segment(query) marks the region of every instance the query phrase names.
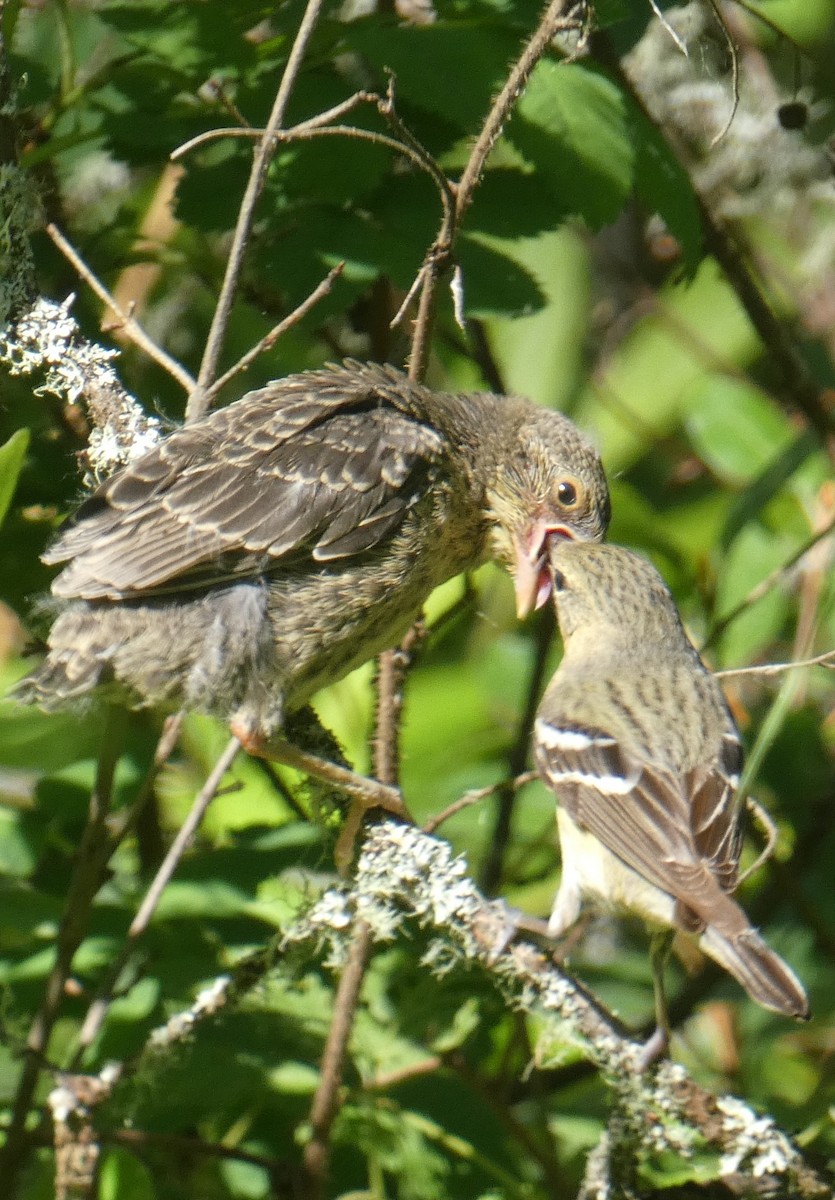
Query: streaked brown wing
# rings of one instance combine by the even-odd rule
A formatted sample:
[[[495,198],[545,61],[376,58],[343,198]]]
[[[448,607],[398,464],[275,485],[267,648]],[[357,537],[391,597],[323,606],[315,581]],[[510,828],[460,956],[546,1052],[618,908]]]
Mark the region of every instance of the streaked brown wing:
[[[708,861],[712,872],[725,892],[732,893],[736,887],[743,832],[734,798],[739,781],[743,757],[741,743],[734,727],[729,723],[722,738],[717,759],[712,763],[701,765],[686,778],[684,791],[691,796],[690,817],[695,846],[699,854]]]
[[[697,794],[702,824],[698,831],[694,830],[692,802],[687,780],[680,780],[629,754],[615,737],[603,730],[577,726],[561,721],[558,726],[542,717],[536,721],[536,759],[539,770],[573,820],[648,881],[679,900],[682,905],[703,917],[709,909],[718,884],[724,891],[730,875],[730,855],[738,849],[738,841],[729,824],[733,821],[732,798],[717,771],[707,771]]]
[[[306,374],[255,392],[196,425],[176,431],[144,457],[101,485],[45,557],[45,562],[70,562],[52,586],[55,595],[96,599],[166,592],[269,571],[277,562],[301,556],[320,563],[359,554],[381,544],[398,526],[440,473],[447,449],[443,437],[405,404],[394,403],[401,378],[383,370],[359,368]]]

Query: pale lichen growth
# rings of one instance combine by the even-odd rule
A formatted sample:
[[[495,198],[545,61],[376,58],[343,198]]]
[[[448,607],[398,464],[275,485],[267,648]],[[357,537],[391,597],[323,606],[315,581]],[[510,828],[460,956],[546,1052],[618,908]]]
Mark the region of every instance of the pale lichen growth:
[[[142,455],[158,441],[161,435],[160,421],[146,415],[138,403],[122,386],[111,364],[119,351],[105,349],[84,339],[70,311],[75,297],[71,296],[61,304],[40,298],[0,332],[0,360],[14,376],[43,372],[46,378],[33,390],[36,395],[52,394],[69,403],[84,400],[92,428],[85,457],[88,468],[87,483],[93,483],[111,474],[118,468]]]
[[[720,1165],[721,1175],[730,1175],[743,1171],[755,1178],[787,1176],[801,1165],[800,1156],[770,1116],[758,1116],[744,1102],[732,1097],[722,1097],[717,1100],[717,1107],[723,1115],[722,1127],[727,1136]]]
[[[187,1039],[201,1020],[218,1012],[227,1004],[233,989],[233,979],[229,974],[219,976],[200,992],[191,1007],[174,1015],[163,1025],[153,1030],[148,1039],[148,1047],[155,1051],[165,1051],[174,1044]]]
[[[559,1054],[560,1043],[576,1055],[578,1049],[595,1063],[614,1093],[614,1105],[608,1133],[590,1159],[582,1196],[596,1200],[627,1193],[618,1191],[620,1176],[633,1177],[640,1163],[672,1152],[687,1160],[706,1140],[720,1149],[722,1175],[743,1169],[751,1177],[791,1178],[802,1159],[771,1119],[758,1117],[742,1102],[727,1098],[708,1103],[709,1112],[722,1114],[723,1124],[693,1116],[687,1098],[695,1088],[682,1066],[665,1061],[649,1072],[639,1070],[643,1046],[624,1035],[612,1018],[546,955],[525,941],[509,940],[508,910],[501,902],[485,900],[469,877],[464,859],[454,855],[448,844],[413,827],[386,820],[372,828],[359,856],[353,883],[328,890],[284,936],[283,950],[307,941],[326,948],[331,964],[343,962],[354,920],[366,920],[376,941],[391,942],[409,917],[435,933],[422,961],[438,977],[463,960],[482,962],[516,1009],[539,1016],[547,1055]]]

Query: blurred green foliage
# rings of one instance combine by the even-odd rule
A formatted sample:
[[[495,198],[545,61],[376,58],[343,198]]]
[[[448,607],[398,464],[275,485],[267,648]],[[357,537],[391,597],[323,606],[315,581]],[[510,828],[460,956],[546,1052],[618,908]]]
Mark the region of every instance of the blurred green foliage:
[[[631,96],[592,54],[566,67],[555,54],[539,65],[491,157],[459,245],[469,331],[461,333],[443,296],[428,380],[441,388],[503,386],[569,412],[597,438],[613,483],[613,537],[651,554],[672,587],[694,638],[721,668],[810,656],[835,643],[831,536],[748,604],[746,598],[835,516],[832,458],[797,406],[732,285],[705,251],[691,178]],[[173,169],[168,156],[185,141],[215,128],[264,123],[302,11],[301,3],[48,2],[7,4],[3,17],[22,120],[21,155],[54,219],[109,288],[134,301],[144,326],[195,374],[250,161],[250,142],[229,137],[204,142]],[[486,973],[456,969],[439,981],[419,964],[424,941],[416,938],[376,955],[366,981],[335,1131],[332,1193],[433,1197],[572,1197],[605,1121],[606,1091],[570,1046],[543,1068],[535,1057],[536,1024],[507,1011]],[[701,960],[670,968],[679,1027],[673,1050],[701,1082],[762,1104],[822,1162],[834,1153],[832,1043],[835,1026],[835,727],[832,674],[814,669],[790,678],[729,680],[728,693],[750,749],[762,746],[754,787],[780,828],[777,856],[742,889],[748,911],[808,984],[815,1020],[801,1029],[760,1010]],[[106,1111],[112,1136],[99,1185],[102,1200],[249,1200],[276,1194],[298,1160],[334,994],[330,965],[290,958],[234,1006],[204,1023],[179,1052],[144,1059]],[[226,392],[226,400],[271,378],[347,354],[402,360],[407,341],[388,328],[441,218],[434,187],[382,146],[336,135],[281,145],[274,158],[223,357],[230,364],[306,296],[336,261],[347,265],[334,291]],[[760,5],[771,26],[734,9],[743,85],[740,110],[722,142],[681,145],[687,165],[756,265],[820,392],[831,399],[835,205],[826,114],[835,103],[834,12],[827,0],[774,0]],[[239,760],[121,979],[119,995],[83,1067],[138,1054],[152,1028],[192,1003],[200,988],[269,941],[334,877],[331,832],[285,796],[300,783]],[[20,1077],[20,1050],[42,994],[90,795],[104,722],[98,709],[51,717],[0,699],[0,1110],[8,1113]],[[408,683],[403,728],[403,787],[419,821],[471,789],[502,781],[527,734],[520,724],[541,652],[553,666],[559,652],[535,620],[518,628],[507,578],[487,566],[471,582],[453,581],[428,606],[433,629]],[[435,23],[414,26],[387,8],[350,4],[325,11],[292,98],[290,120],[301,121],[394,74],[399,118],[454,178],[538,10],[529,0],[439,0]],[[0,695],[26,668],[18,654],[48,619],[37,602],[50,582],[38,554],[81,490],[73,456],[84,447],[84,419],[26,379],[2,377],[0,396]],[[109,862],[50,1045],[51,1063],[73,1062],[80,1023],[119,948],[149,879],[224,744],[227,732],[193,715],[137,829]],[[644,933],[601,918],[571,952],[571,968],[636,1030],[651,1020],[652,994]],[[552,798],[538,783],[519,792],[501,859],[502,893],[536,916],[547,913],[559,874]],[[359,769],[367,769],[372,706],[369,668],[323,693],[318,709]],[[41,289],[56,300],[77,291],[74,311],[92,340],[102,340],[100,305],[44,236],[34,239]],[[159,368],[127,345],[117,365],[125,384],[168,421],[181,417],[185,397]],[[442,830],[481,876],[496,833],[495,798],[458,813]],[[146,713],[132,721],[116,778],[116,804],[127,804],[148,771],[161,724]],[[623,54],[641,38],[651,14],[645,0],[600,4],[602,33]],[[645,1193],[677,1188],[717,1178],[713,1158],[644,1164]],[[746,172],[745,131],[756,117],[785,160],[779,189]],[[730,105],[730,72],[694,55],[690,104],[705,96],[705,79]],[[52,1195],[52,1159],[38,1151],[27,1166],[25,1200]],[[777,107],[799,90],[814,119],[801,131],[778,130]],[[374,106],[350,114],[357,127],[387,131]],[[186,1138],[226,1149],[227,1157],[187,1148]],[[768,87],[745,84],[755,65]]]

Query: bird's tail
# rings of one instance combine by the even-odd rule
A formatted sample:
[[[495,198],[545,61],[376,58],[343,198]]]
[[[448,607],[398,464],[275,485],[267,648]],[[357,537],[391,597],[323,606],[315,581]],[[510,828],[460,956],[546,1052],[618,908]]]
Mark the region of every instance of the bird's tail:
[[[16,684],[8,697],[24,704],[35,704],[48,711],[85,701],[92,690],[113,680],[115,659],[143,649],[147,652],[152,641],[157,654],[169,638],[173,620],[161,620],[159,614],[138,613],[132,608],[114,605],[93,609],[83,601],[65,607],[50,629],[48,653],[38,668]]]
[[[722,932],[714,925],[709,925],[699,939],[700,947],[735,978],[753,999],[768,1009],[796,1018],[807,1019],[809,1015],[808,1000],[803,986],[790,968],[765,942],[751,926],[732,932]]]

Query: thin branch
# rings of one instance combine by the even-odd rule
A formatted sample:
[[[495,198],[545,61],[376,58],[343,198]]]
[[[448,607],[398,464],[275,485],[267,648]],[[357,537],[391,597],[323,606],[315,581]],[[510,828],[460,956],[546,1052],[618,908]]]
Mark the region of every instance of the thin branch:
[[[649,0],[650,6],[655,16],[684,57],[688,58],[689,54],[686,43],[667,19],[663,11],[660,7],[656,0]]]
[[[390,944],[397,929],[413,919],[424,929],[443,932],[445,952],[439,964],[445,972],[451,967],[451,955],[468,968],[477,962],[489,971],[508,1003],[519,1011],[537,1014],[537,1021],[558,1046],[577,1046],[601,1073],[625,1122],[631,1156],[636,1162],[645,1150],[650,1153],[680,1152],[687,1129],[694,1130],[722,1154],[727,1171],[774,1183],[782,1194],[824,1199],[832,1191],[777,1124],[732,1096],[716,1097],[693,1082],[681,1066],[665,1060],[644,1074],[635,1070],[644,1047],[627,1037],[621,1024],[547,955],[519,940],[503,945],[506,923],[505,905],[485,900],[469,877],[462,859],[454,857],[449,844],[388,820],[372,829],[363,847],[350,895],[343,890],[330,890],[284,938],[284,946],[329,943],[332,954],[342,945],[346,923],[353,914],[368,924],[372,936]]]
[[[537,64],[546,52],[557,33],[578,26],[575,18],[562,16],[568,0],[550,0],[539,24],[509,73],[504,85],[493,103],[458,183],[456,202],[456,220],[459,225],[472,199],[487,160],[515,104],[524,91]]]
[[[128,929],[121,950],[109,969],[98,995],[88,1009],[78,1040],[78,1055],[83,1054],[99,1033],[112,1000],[112,992],[138,940],[145,932],[162,895],[212,800],[217,796],[222,780],[241,748],[238,739],[233,737],[229,741],[195,800],[148,889],[144,898]],[[172,733],[170,728],[167,732],[169,741]],[[158,746],[157,758],[161,752]]]
[[[819,665],[831,669],[835,669],[835,650],[830,650],[812,658],[789,662],[767,664],[749,667],[728,669],[712,672],[717,677],[722,678],[751,676],[755,677],[760,676],[765,677],[772,676],[791,670]]]
[[[99,298],[119,319],[123,332],[153,360],[159,365],[189,393],[194,389],[196,382],[186,369],[155,342],[132,316],[124,311],[114,297],[102,283],[54,223],[48,223],[44,229],[56,246],[72,265],[78,274]]]
[[[731,233],[719,225],[702,197],[694,188],[707,249],[716,260],[737,296],[760,339],[767,354],[778,370],[787,401],[804,416],[826,445],[835,442],[835,415],[827,406],[823,389],[805,363],[784,323],[774,312],[762,286]],[[679,149],[647,109],[639,92],[625,70],[608,36],[601,31],[592,37],[593,54],[609,71],[650,123],[657,128],[675,156],[681,160]]]
[[[504,780],[492,785],[477,789],[470,790],[448,806],[438,814],[426,821],[422,827],[423,831],[428,834],[433,834],[441,825],[461,811],[499,792],[511,791],[515,792],[538,778],[538,773],[534,771],[526,771],[509,780]]]
[[[217,373],[217,367],[252,226],[256,206],[264,185],[275,142],[275,135],[282,124],[292,89],[323,4],[323,0],[307,0],[306,8],[287,61],[269,119],[254,154],[252,167],[239,212],[225,273],[198,374],[198,386],[189,398],[186,414],[186,422],[194,421],[207,411],[204,390],[213,383]]]
[[[276,325],[254,346],[248,351],[228,370],[213,383],[205,392],[206,403],[210,404],[216,395],[237,375],[246,370],[257,357],[270,350],[278,339],[288,330],[300,322],[317,303],[330,293],[336,280],[342,273],[345,263],[341,262],[331,269],[326,276],[309,295],[306,299]]]
[[[237,738],[231,737],[227,743],[201,790],[196,797],[186,818],[179,830],[155,876],[129,928],[127,935],[128,942],[134,941],[144,933],[159,902],[163,891],[171,879],[181,858],[200,824],[207,809],[218,793],[223,777],[232,765],[241,747]]]
[[[418,166],[426,170],[426,157],[414,151],[410,143],[398,140],[380,132],[349,125],[318,125],[313,119],[287,130],[274,133],[273,140],[275,145],[291,143],[297,141],[308,141],[320,137],[346,136],[355,140],[362,140],[379,145],[409,159]],[[222,136],[250,140],[261,140],[264,136],[266,130],[230,128],[210,131],[200,136],[204,141]],[[381,107],[384,102],[378,98],[378,103]],[[437,167],[435,172],[428,172],[435,178]]]
[[[424,377],[439,282],[452,263],[455,241],[489,156],[515,103],[524,90],[537,63],[545,53],[557,32],[579,27],[576,18],[563,15],[567,0],[552,0],[545,10],[538,26],[510,71],[504,85],[489,111],[460,178],[454,188],[455,208],[449,212],[445,209],[439,231],[420,269],[421,287],[409,361],[409,377],[418,380]]]
[[[370,1078],[362,1080],[362,1090],[366,1092],[384,1092],[417,1078],[421,1078],[435,1073],[443,1068],[446,1060],[440,1055],[431,1055],[416,1063],[383,1073],[379,1073]]]
[[[715,19],[722,31],[730,52],[732,67],[732,89],[733,101],[730,114],[724,126],[711,140],[708,146],[708,150],[712,150],[727,134],[732,124],[738,110],[740,100],[739,79],[739,53],[730,31],[720,11],[716,0],[708,0]]]
[[[753,605],[763,598],[786,576],[808,552],[835,530],[835,516],[821,528],[815,531],[785,562],[774,569],[750,591],[746,597],[714,624],[702,646],[703,650],[714,645],[732,622]],[[750,669],[761,671],[762,668]]]
[[[361,988],[370,958],[373,945],[370,927],[359,919],[352,930],[351,941],[334,1000],[333,1015],[320,1064],[320,1076],[308,1119],[311,1135],[303,1153],[303,1161],[307,1182],[304,1200],[321,1200],[325,1193],[331,1150],[330,1137],[333,1123],[339,1110],[341,1081],[348,1044],[352,1031]]]
[[[362,103],[369,102],[378,103],[380,98],[376,93],[359,91],[346,100],[287,130],[278,130],[275,135],[276,142],[290,140],[296,135],[302,136],[307,129],[329,124],[347,114]],[[171,161],[176,161],[202,146],[220,138],[240,138],[263,137],[264,130],[254,131],[251,125],[244,123],[240,126],[211,129],[193,137],[174,150],[170,155]]]
[[[524,708],[520,715],[514,740],[507,757],[508,776],[514,780],[523,770],[529,754],[531,728],[543,688],[548,652],[555,630],[554,610],[550,606],[541,615],[537,624],[533,659],[528,680]],[[510,786],[499,793],[487,855],[481,875],[481,885],[488,895],[494,895],[500,887],[504,871],[504,856],[511,837],[512,820],[515,807],[516,789]]]
[[[340,1086],[363,979],[372,954],[373,942],[370,926],[360,917],[353,921],[349,948],[334,1000],[334,1013],[323,1050],[319,1081],[311,1108],[309,1122],[312,1133],[303,1155],[307,1183],[305,1200],[321,1200],[325,1193],[331,1152],[331,1130],[340,1106]],[[398,796],[399,766],[398,739],[403,681],[415,647],[424,634],[424,627],[420,623],[410,630],[400,648],[380,655],[377,684],[377,707],[374,747],[374,772],[387,788]],[[355,803],[346,821],[346,828],[353,837],[358,834],[364,811]]]
[[[102,881],[102,873],[113,847],[107,828],[107,819],[111,804],[113,779],[121,751],[126,718],[125,710],[110,706],[105,722],[95,784],[91,793],[87,821],[81,837],[74,869],[56,938],[54,963],[47,979],[42,1000],[27,1037],[22,1072],[12,1104],[12,1112],[5,1143],[0,1153],[0,1175],[9,1196],[15,1193],[15,1181],[28,1152],[29,1138],[26,1125],[33,1102],[50,1036],[58,1016],[75,954],[87,931],[90,909]]]
[[[281,739],[273,738],[264,751],[264,757],[298,770],[346,793],[357,800],[363,812],[372,807],[379,807],[408,821],[412,820],[398,788],[365,777],[337,764],[330,762]]]
[[[757,737],[747,757],[735,795],[735,804],[739,805],[748,796],[752,782],[757,776],[764,760],[785,722],[791,707],[800,692],[802,677],[794,671],[785,675],[776,696],[758,730]],[[819,557],[809,562],[801,569],[798,612],[792,651],[798,661],[808,656],[814,639],[827,573]],[[835,518],[831,518],[827,525],[831,527]]]
[[[141,1151],[146,1148],[155,1148],[167,1151],[179,1162],[183,1158],[216,1158],[229,1161],[237,1161],[260,1167],[273,1176],[280,1171],[290,1174],[290,1166],[281,1160],[245,1151],[236,1147],[206,1141],[198,1137],[190,1137],[155,1131],[123,1128],[101,1135],[102,1142],[125,1146],[134,1151]]]
[[[407,147],[409,156],[433,179],[439,192],[444,213],[451,214],[455,207],[457,192],[435,159],[415,137],[400,118],[396,110],[396,82],[394,74],[390,72],[388,81],[386,97],[378,100],[378,109],[389,124],[396,136],[398,143]]]

